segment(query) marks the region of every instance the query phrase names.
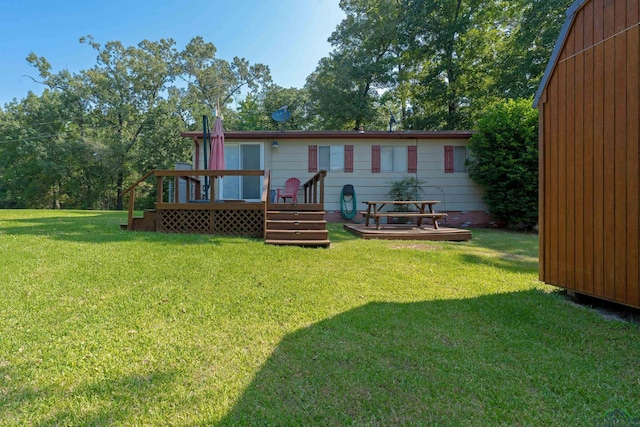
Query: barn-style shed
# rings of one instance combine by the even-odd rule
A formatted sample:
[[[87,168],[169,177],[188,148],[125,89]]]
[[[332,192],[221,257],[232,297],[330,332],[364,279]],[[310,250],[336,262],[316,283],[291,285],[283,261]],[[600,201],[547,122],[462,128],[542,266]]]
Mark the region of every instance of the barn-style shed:
[[[567,16],[534,102],[540,112],[540,280],[569,290],[640,308],[639,283],[639,79],[639,0],[576,0],[568,10]]]

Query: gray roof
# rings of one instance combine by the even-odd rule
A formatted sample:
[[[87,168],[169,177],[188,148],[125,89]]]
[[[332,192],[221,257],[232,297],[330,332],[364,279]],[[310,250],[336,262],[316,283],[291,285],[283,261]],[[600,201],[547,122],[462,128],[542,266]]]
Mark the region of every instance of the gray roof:
[[[554,48],[535,96],[533,104],[534,108],[537,108],[542,93],[546,87],[551,74],[554,68],[562,47],[564,44],[576,14],[576,12],[589,0],[575,0],[573,4],[568,9],[566,13],[566,18],[557,40]]]

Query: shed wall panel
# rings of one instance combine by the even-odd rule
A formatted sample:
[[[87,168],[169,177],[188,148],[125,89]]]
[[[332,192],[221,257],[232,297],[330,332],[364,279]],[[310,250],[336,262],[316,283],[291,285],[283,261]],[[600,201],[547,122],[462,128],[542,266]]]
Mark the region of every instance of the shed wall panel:
[[[584,204],[584,123],[583,119],[584,99],[583,91],[577,89],[584,86],[584,54],[581,52],[575,56],[575,80],[574,85],[575,89],[574,108],[574,137],[573,141],[574,151],[573,157],[574,165],[574,206],[573,210],[574,214],[574,281],[576,291],[584,292],[584,213],[585,209]]]
[[[639,184],[640,180],[639,173],[640,148],[639,144],[640,136],[639,132],[640,122],[639,100],[640,96],[638,75],[640,75],[639,55],[640,45],[640,27],[636,26],[630,29],[627,35],[627,55],[626,72],[627,88],[626,109],[627,119],[626,124],[627,156],[627,222],[626,229],[627,251],[626,255],[627,281],[627,298],[630,303],[640,306],[639,284],[640,280],[639,270],[640,260],[639,242],[640,238],[639,229],[640,214],[639,207],[640,194]],[[636,9],[628,8],[628,15],[633,13],[637,23],[638,20],[638,0],[633,0]]]
[[[547,209],[550,232],[548,248],[550,253],[551,265],[551,271],[550,280],[548,283],[560,285],[559,274],[559,255],[558,251],[559,245],[559,220],[558,216],[559,196],[559,187],[558,183],[559,169],[559,123],[562,121],[559,109],[559,79],[556,74],[549,85],[549,104],[551,108],[551,120],[549,124],[551,135],[549,145],[550,158],[551,160],[549,169],[551,178],[547,180],[547,187],[550,194],[550,199],[549,208]]]
[[[615,254],[615,186],[614,174],[615,166],[615,60],[615,44],[613,39],[609,38],[604,41],[604,97],[603,104],[608,108],[604,108],[604,163],[603,167],[604,181],[603,189],[604,197],[604,207],[606,212],[604,224],[604,294],[606,298],[611,299],[615,297],[615,272],[614,268]],[[613,26],[613,20],[608,24],[605,18],[605,34],[609,24]]]
[[[613,189],[614,197],[614,228],[615,242],[614,263],[614,283],[616,300],[626,300],[626,229],[627,201],[626,197],[627,187],[627,167],[626,159],[627,155],[626,122],[626,93],[627,89],[626,80],[626,34],[622,33],[614,38],[615,70],[614,87],[614,139],[614,185]],[[626,9],[626,3],[619,3],[622,7],[616,7],[616,27],[620,25],[623,30],[626,23],[625,15]]]
[[[584,14],[580,13],[576,18],[573,29],[575,36],[574,42],[575,46],[574,53],[580,53],[584,48]]]
[[[566,282],[572,289],[577,290],[575,279],[575,198],[575,127],[574,123],[575,117],[575,57],[573,56],[566,60],[566,78],[565,82],[566,88],[566,130],[564,143],[566,155],[564,167],[565,171],[565,187],[564,191],[565,205],[565,222],[564,220],[566,238],[565,247],[565,256]]]
[[[637,0],[627,0],[626,23],[628,28],[632,27],[632,26],[640,21],[639,17],[640,7],[640,2]]]
[[[594,0],[586,3],[581,12],[583,19],[583,31],[584,39],[583,48],[588,48],[594,45],[594,15],[593,17],[594,10]]]
[[[625,30],[626,26],[626,20],[627,6],[626,1],[614,1],[614,33],[618,33]]]
[[[604,129],[603,125],[604,117],[604,44],[597,44],[594,48],[594,115],[593,119],[594,129],[594,156],[593,171],[594,175],[593,194],[593,223],[594,243],[593,247],[594,259],[594,270],[593,274],[594,292],[595,295],[604,295],[604,259],[603,255],[604,247],[604,189],[603,191],[604,179],[603,161],[604,151],[603,143],[604,141]]]
[[[593,50],[590,49],[584,52],[584,104],[583,108],[584,116],[583,124],[584,124],[582,144],[583,148],[584,177],[583,182],[583,196],[585,208],[583,212],[583,237],[584,271],[583,278],[584,282],[583,289],[586,293],[593,294],[594,246],[594,142],[593,138],[594,132],[594,59]]]
[[[567,92],[566,66],[566,62],[562,61],[558,66],[558,115],[559,119],[558,128],[558,155],[557,159],[558,165],[558,176],[557,180],[558,192],[558,265],[558,280],[570,289],[574,289],[567,281],[567,259],[566,255],[567,245],[567,229],[566,218],[567,212],[566,205],[567,183],[566,165],[567,161],[566,149],[567,107],[566,90]]]
[[[613,36],[615,32],[615,6],[616,0],[604,0],[603,9],[603,28],[604,34],[603,36],[605,40]]]
[[[593,8],[594,29],[593,40],[593,44],[596,45],[601,42],[604,38],[604,25],[605,27],[604,19],[604,0],[592,0]]]

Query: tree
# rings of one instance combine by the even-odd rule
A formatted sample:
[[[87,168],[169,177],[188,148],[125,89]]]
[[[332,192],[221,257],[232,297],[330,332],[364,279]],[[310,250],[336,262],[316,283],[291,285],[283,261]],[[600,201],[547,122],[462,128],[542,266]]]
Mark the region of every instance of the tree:
[[[323,58],[313,74],[308,77],[305,87],[309,90],[310,108],[310,115],[315,118],[316,126],[325,129],[358,129],[361,125],[369,128],[380,126],[379,113],[379,99],[382,92],[389,88],[394,79],[396,68],[396,57],[393,50],[397,36],[396,30],[399,13],[397,0],[341,0],[340,5],[346,16],[329,39],[334,49],[328,58]]]
[[[257,94],[248,94],[245,99],[239,102],[238,111],[238,122],[235,129],[244,131],[255,130],[265,130],[269,125],[269,120],[265,110],[264,109],[262,101]]]
[[[532,109],[532,99],[507,100],[494,106],[481,116],[477,127],[478,133],[472,136],[469,146],[471,152],[468,164],[469,176],[485,189],[485,199],[492,213],[499,219],[507,221],[510,227],[531,229],[538,222],[538,121],[537,110]]]
[[[47,61],[32,54],[27,58],[39,71],[44,84],[70,97],[77,96],[80,100],[94,129],[93,136],[109,148],[107,155],[113,168],[116,190],[116,209],[122,209],[122,193],[124,181],[129,171],[135,147],[143,139],[143,135],[153,129],[159,116],[156,111],[164,101],[163,94],[167,88],[168,83],[172,82],[180,71],[178,54],[171,39],[163,39],[157,42],[144,40],[135,47],[125,47],[118,41],[108,42],[103,46],[93,40],[91,36],[80,38],[80,43],[88,43],[97,53],[97,65],[74,76],[65,71],[52,75]]]
[[[512,4],[518,14],[509,31],[502,50],[496,59],[494,68],[496,72],[495,89],[500,95],[506,98],[524,98],[533,96],[536,92],[565,17],[565,12],[574,0],[514,0]]]
[[[8,208],[58,208],[62,207],[90,209],[101,206],[103,192],[106,187],[106,168],[99,159],[103,147],[86,139],[80,128],[73,120],[77,115],[70,106],[65,103],[66,98],[59,93],[45,90],[41,96],[31,93],[21,101],[8,104],[3,115],[0,131],[0,138],[3,142],[0,146],[0,206]]]
[[[236,127],[239,130],[260,130],[271,129],[280,130],[283,126],[281,122],[277,122],[271,118],[271,114],[285,105],[290,114],[290,118],[284,124],[284,129],[294,129],[301,130],[311,128],[307,115],[308,95],[306,89],[286,88],[272,84],[264,86],[261,92],[248,94],[244,100],[240,101],[238,112],[238,121]]]
[[[216,49],[212,43],[207,42],[201,37],[195,37],[187,45],[181,55],[182,76],[187,82],[184,102],[188,116],[186,121],[193,127],[197,127],[199,118],[205,115],[209,117],[214,109],[227,110],[229,104],[240,97],[244,88],[254,92],[271,82],[269,67],[260,63],[252,65],[244,58],[235,57],[231,63],[215,57]],[[229,111],[218,111],[218,115],[225,114]]]
[[[413,1],[405,0],[403,25],[400,31],[406,48],[402,59],[407,69],[404,79],[410,80],[409,110],[405,119],[405,126],[414,129],[472,129],[477,114],[486,104],[495,100],[490,88],[492,83],[490,70],[500,45],[501,38],[509,16],[507,2],[498,0],[431,0]]]

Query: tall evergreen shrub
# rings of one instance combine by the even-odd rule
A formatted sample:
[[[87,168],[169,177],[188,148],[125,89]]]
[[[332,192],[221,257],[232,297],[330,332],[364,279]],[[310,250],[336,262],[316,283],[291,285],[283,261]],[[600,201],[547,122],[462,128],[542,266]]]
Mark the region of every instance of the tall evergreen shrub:
[[[470,140],[470,157],[468,167],[470,177],[485,189],[485,200],[494,216],[498,219],[506,221],[511,228],[532,229],[538,222],[538,112],[531,107],[531,99],[507,100],[491,108],[479,119],[477,127],[478,132]]]

